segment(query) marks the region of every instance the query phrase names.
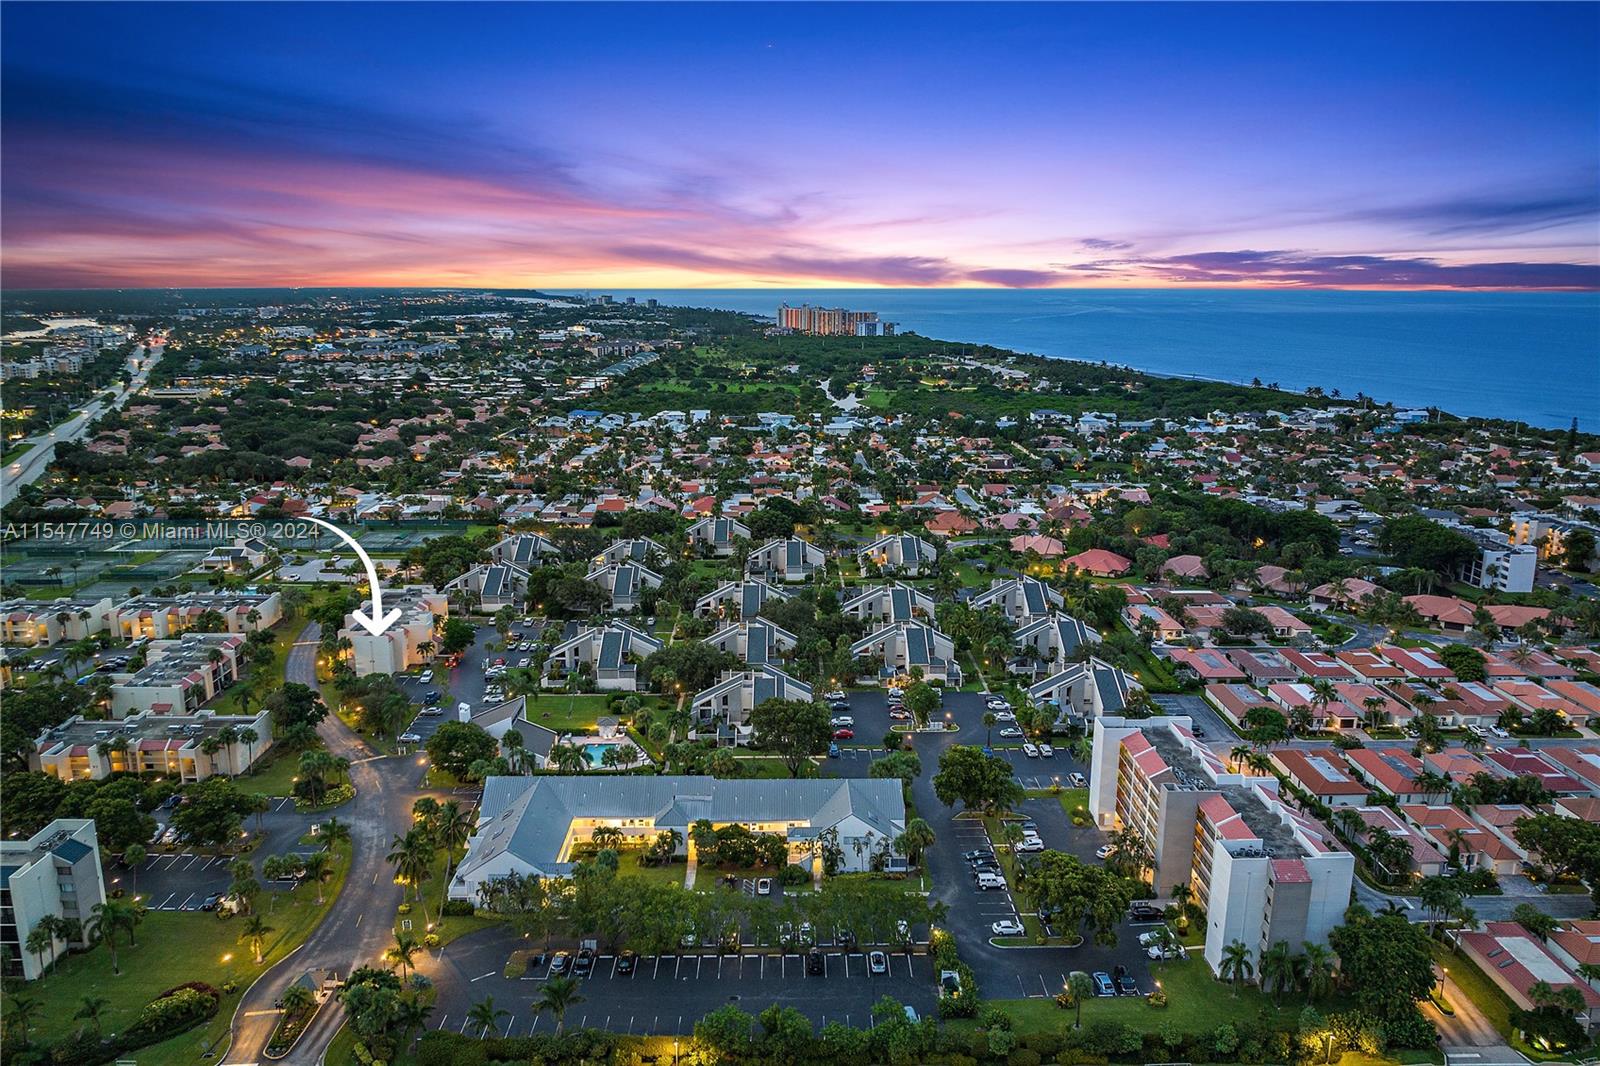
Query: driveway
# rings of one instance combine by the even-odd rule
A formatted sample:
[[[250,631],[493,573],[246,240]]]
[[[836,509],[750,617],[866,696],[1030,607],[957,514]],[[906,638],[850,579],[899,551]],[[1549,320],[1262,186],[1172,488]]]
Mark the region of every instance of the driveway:
[[[391,839],[411,827],[411,803],[418,794],[422,769],[412,757],[381,757],[331,713],[318,728],[331,753],[351,759],[350,777],[358,795],[336,813],[351,826],[351,873],[324,920],[299,948],[258,979],[242,997],[233,1019],[232,1043],[222,1062],[239,1065],[260,1063],[278,1016],[273,1006],[288,985],[308,970],[326,968],[345,976],[356,966],[376,963],[393,940],[392,918],[404,892],[393,880],[385,859]],[[342,1009],[322,1011],[284,1063],[317,1064],[344,1020]],[[314,622],[302,630],[288,657],[286,680],[315,686],[315,655],[321,627]]]

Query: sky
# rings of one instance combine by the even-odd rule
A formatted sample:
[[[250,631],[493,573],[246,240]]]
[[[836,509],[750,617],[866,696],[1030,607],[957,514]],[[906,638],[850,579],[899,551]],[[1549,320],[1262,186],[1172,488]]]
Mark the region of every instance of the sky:
[[[447,285],[550,288],[1201,286],[1600,289],[1600,4],[888,5],[62,4],[0,3],[0,281],[6,288],[300,285]]]

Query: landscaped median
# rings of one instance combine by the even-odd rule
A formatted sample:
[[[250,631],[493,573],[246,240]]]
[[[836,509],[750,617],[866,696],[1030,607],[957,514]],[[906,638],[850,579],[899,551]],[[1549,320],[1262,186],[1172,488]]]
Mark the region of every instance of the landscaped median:
[[[113,974],[109,951],[103,943],[83,953],[64,956],[49,973],[16,994],[40,1003],[29,1032],[35,1043],[56,1046],[73,1041],[74,1032],[88,1031],[90,1047],[65,1061],[84,1064],[109,1061],[124,1054],[120,1039],[134,1033],[149,1010],[159,1010],[165,1022],[150,1032],[160,1034],[160,1042],[140,1048],[135,1058],[141,1066],[176,1066],[220,1060],[239,998],[252,982],[296,947],[319,925],[342,887],[350,863],[344,851],[335,855],[334,873],[324,891],[324,903],[318,904],[314,886],[306,884],[292,892],[260,894],[256,910],[270,930],[262,946],[262,963],[256,963],[248,943],[240,943],[248,918],[219,918],[216,913],[149,911],[135,929],[133,945],[124,932],[117,939],[117,961],[122,974]],[[196,1012],[193,997],[153,1007],[182,983],[214,989],[217,997],[210,1013]],[[99,1011],[98,1028],[110,1045],[103,1059],[92,1053],[94,1027],[77,1016],[87,1000],[105,1000]]]

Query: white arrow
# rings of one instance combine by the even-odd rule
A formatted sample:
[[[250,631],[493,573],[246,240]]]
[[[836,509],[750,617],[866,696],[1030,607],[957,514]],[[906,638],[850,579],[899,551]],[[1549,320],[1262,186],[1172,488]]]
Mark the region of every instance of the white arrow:
[[[380,635],[401,617],[400,609],[392,609],[386,614],[382,611],[381,590],[376,567],[373,561],[355,539],[338,527],[330,523],[307,515],[306,520],[328,529],[351,547],[365,566],[371,591],[371,616],[364,614],[358,609],[353,612],[354,619],[375,636]]]

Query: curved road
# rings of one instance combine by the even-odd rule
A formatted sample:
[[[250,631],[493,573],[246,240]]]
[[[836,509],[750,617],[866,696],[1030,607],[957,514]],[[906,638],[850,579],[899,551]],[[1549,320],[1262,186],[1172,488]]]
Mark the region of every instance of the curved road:
[[[310,969],[331,969],[343,977],[360,964],[377,963],[385,949],[393,943],[393,919],[404,889],[395,883],[385,858],[392,838],[411,827],[411,803],[421,771],[413,759],[379,756],[335,715],[330,713],[318,729],[331,753],[351,759],[350,778],[357,792],[354,801],[330,813],[351,824],[351,871],[343,888],[322,922],[301,946],[264,974],[245,992],[234,1015],[231,1046],[222,1061],[227,1064],[253,1064],[265,1061],[264,1051],[279,1015],[273,1006],[288,985]],[[344,1020],[342,1008],[330,1001],[284,1062],[290,1064],[317,1064]],[[314,686],[320,625],[312,622],[301,631],[288,656],[286,680]]]

